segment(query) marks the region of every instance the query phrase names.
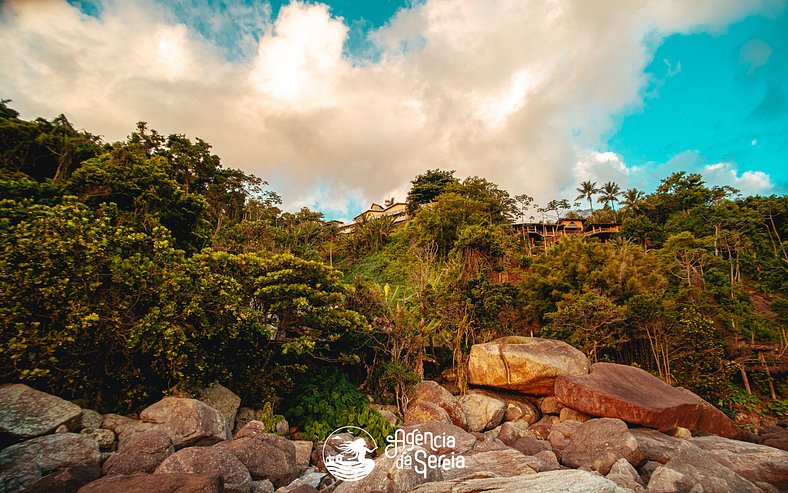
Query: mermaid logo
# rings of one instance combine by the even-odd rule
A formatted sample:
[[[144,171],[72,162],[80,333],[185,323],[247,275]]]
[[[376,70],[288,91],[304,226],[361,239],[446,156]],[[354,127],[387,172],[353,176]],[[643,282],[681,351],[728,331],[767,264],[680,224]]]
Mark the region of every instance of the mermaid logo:
[[[369,475],[375,467],[375,461],[367,456],[377,450],[377,445],[373,437],[363,429],[355,426],[345,426],[334,431],[328,436],[323,445],[323,453],[324,463],[328,472],[338,479],[347,482],[359,481]],[[369,450],[367,439],[373,448]]]

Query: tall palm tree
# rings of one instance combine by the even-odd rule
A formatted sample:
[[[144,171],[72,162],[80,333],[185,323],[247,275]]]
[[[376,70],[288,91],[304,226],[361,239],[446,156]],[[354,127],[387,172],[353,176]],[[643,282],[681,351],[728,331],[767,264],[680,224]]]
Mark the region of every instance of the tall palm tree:
[[[591,182],[590,180],[581,182],[580,186],[576,189],[579,193],[575,200],[587,199],[589,203],[591,211],[591,214],[593,214],[593,204],[592,199],[593,195],[601,191],[596,187],[596,182]]]
[[[644,193],[634,188],[631,188],[623,192],[622,196],[623,200],[621,202],[622,206],[633,211],[637,213],[641,211],[642,202],[644,197]]]
[[[600,194],[602,195],[598,198],[598,202],[603,203],[607,206],[610,206],[614,212],[616,211],[615,207],[615,203],[618,202],[618,198],[621,194],[619,185],[613,182],[607,182],[601,187]]]

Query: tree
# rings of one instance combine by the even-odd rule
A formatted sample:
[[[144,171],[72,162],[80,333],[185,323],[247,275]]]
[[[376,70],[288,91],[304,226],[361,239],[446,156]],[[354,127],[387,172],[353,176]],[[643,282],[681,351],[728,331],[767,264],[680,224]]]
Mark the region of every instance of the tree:
[[[581,182],[580,186],[575,190],[580,193],[575,200],[587,199],[591,210],[591,214],[593,214],[593,203],[592,199],[594,195],[601,191],[596,186],[596,182],[591,182],[590,180]]]
[[[424,173],[419,175],[411,181],[411,188],[407,196],[407,210],[409,215],[413,216],[420,206],[430,203],[447,190],[448,186],[459,181],[454,175],[454,170],[447,171],[436,169],[429,169]]]
[[[602,195],[598,198],[598,202],[604,203],[606,207],[611,207],[615,213],[615,203],[619,202],[618,198],[620,194],[620,187],[616,183],[612,182],[606,182],[599,191]]]
[[[566,341],[584,352],[592,361],[596,362],[604,351],[627,341],[628,337],[622,323],[625,317],[625,309],[617,305],[608,297],[591,292],[587,292],[580,295],[570,294],[557,303],[557,311],[545,315],[549,323],[543,330],[541,334],[549,337],[558,338]]]
[[[621,201],[623,207],[636,213],[640,213],[644,204],[643,201],[644,197],[644,193],[634,188],[630,188],[625,191],[622,196],[623,198],[622,203]]]

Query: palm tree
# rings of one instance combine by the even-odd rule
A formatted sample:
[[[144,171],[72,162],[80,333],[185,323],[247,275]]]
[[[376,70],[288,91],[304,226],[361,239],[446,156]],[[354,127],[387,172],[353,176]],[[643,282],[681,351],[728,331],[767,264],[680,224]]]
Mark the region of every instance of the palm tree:
[[[598,199],[598,202],[603,203],[607,206],[610,206],[614,212],[616,211],[615,207],[615,203],[618,202],[618,198],[621,194],[619,185],[613,182],[606,182],[602,187],[600,191],[601,195]]]
[[[634,188],[630,188],[622,194],[623,199],[621,202],[622,206],[632,210],[636,212],[640,212],[641,210],[642,201],[644,197],[644,193]]]
[[[580,185],[576,190],[580,193],[574,200],[587,199],[589,203],[592,216],[593,214],[593,204],[592,199],[593,195],[601,191],[596,187],[596,182],[587,181],[583,181]]]

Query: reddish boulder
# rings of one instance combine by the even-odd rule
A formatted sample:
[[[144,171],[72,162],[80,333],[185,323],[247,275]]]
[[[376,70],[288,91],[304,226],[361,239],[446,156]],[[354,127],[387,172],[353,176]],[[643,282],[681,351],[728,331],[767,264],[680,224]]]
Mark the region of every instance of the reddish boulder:
[[[174,453],[174,448],[171,438],[164,432],[160,430],[148,430],[135,435],[119,448],[118,452],[110,456],[103,464],[103,470],[106,475],[129,475],[139,473],[152,473],[168,457]]]
[[[617,418],[627,422],[667,431],[679,427],[702,431],[730,438],[740,438],[742,433],[727,416],[696,395],[684,389],[674,388],[646,372],[634,367],[608,363],[597,363],[592,365],[590,375],[560,375],[555,382],[555,395],[565,406],[593,416]]]
[[[221,478],[218,474],[174,473],[166,474],[144,474],[108,476],[82,487],[78,493],[116,493],[120,492],[127,493],[220,493],[224,491]]]
[[[251,487],[251,475],[244,465],[232,453],[217,447],[187,447],[170,456],[161,463],[154,472],[154,476],[176,473],[218,474],[224,482],[224,488],[227,493],[250,493]]]
[[[466,428],[466,417],[462,407],[457,399],[447,390],[433,381],[423,381],[415,386],[411,392],[410,398],[410,402],[414,404],[418,402],[430,402],[435,404],[446,411],[454,425],[462,428]]]

